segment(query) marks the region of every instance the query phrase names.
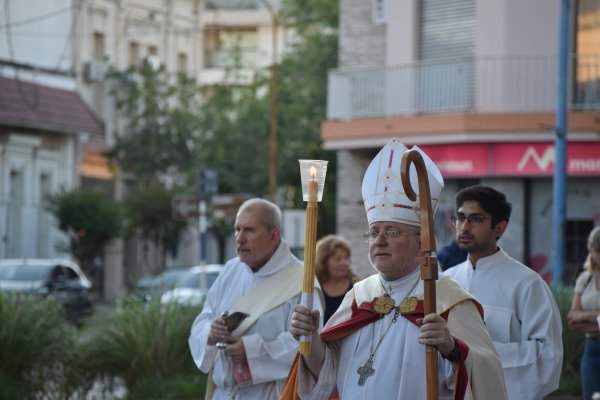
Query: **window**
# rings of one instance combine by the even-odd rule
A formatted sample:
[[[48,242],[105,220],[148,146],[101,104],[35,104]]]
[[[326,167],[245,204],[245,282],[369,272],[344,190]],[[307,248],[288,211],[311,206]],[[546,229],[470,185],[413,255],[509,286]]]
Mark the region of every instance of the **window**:
[[[50,213],[45,209],[44,204],[46,196],[51,193],[51,183],[50,174],[44,173],[39,176],[39,199],[38,204],[39,204],[37,212],[38,225],[36,230],[37,234],[37,246],[38,256],[43,257],[48,257],[50,254],[51,239],[50,241]]]
[[[138,66],[140,63],[140,48],[139,43],[135,42],[130,42],[129,45],[129,66]]]
[[[9,258],[14,257],[22,256],[22,235],[23,217],[25,181],[24,180],[23,172],[19,170],[11,170],[10,175],[9,189],[8,224],[8,230],[9,234],[7,235],[8,247],[7,255]]]
[[[257,31],[253,29],[241,30],[207,30],[204,37],[206,53],[205,56],[205,67],[210,68],[255,67],[257,59]]]
[[[177,70],[179,73],[186,74],[188,73],[188,63],[187,54],[183,52],[182,52],[178,54],[177,63]]]
[[[575,107],[580,108],[588,108],[600,104],[600,0],[581,0],[574,3],[576,8],[575,27],[576,32],[575,37],[575,46],[576,57],[574,69],[574,85],[573,102]]]
[[[386,0],[372,0],[372,20],[373,24],[377,25],[386,24]]]
[[[105,38],[103,33],[95,32],[93,35],[93,59],[101,61],[104,60],[105,56]]]

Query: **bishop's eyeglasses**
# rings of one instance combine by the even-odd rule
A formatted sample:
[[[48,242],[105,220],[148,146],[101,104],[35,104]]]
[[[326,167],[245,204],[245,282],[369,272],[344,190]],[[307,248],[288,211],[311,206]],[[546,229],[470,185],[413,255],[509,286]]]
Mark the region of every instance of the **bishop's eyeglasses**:
[[[477,214],[466,215],[462,213],[451,217],[452,223],[456,226],[463,226],[467,220],[471,226],[482,226],[487,219],[492,219],[492,217],[487,215],[477,213]]]
[[[383,231],[374,230],[370,230],[364,233],[363,236],[365,242],[370,243],[375,242],[380,235],[387,241],[393,241],[398,239],[403,236],[417,236],[421,234],[418,232],[409,232],[411,233],[402,232],[392,229],[388,229]]]

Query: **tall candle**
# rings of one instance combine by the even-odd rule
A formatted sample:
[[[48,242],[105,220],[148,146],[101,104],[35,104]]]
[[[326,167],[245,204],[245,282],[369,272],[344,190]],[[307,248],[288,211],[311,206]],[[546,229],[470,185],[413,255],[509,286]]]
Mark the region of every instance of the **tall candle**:
[[[303,280],[301,304],[308,309],[313,309],[314,276],[316,246],[317,222],[318,210],[317,204],[318,192],[318,181],[316,178],[316,170],[314,166],[311,166],[310,171],[311,178],[308,183],[308,199],[306,213],[306,225],[304,255],[304,273]],[[300,339],[299,352],[305,355],[310,354],[311,348],[310,337],[302,336]]]

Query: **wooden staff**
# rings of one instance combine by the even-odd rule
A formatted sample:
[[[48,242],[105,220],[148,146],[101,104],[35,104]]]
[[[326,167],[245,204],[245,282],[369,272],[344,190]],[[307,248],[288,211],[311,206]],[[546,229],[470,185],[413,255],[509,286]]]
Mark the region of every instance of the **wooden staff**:
[[[422,156],[416,149],[404,152],[401,162],[401,177],[404,190],[410,200],[415,201],[417,196],[411,185],[409,170],[412,162],[415,166],[417,173],[419,190],[421,235],[421,248],[424,254],[420,261],[421,271],[421,278],[424,284],[424,314],[427,315],[436,312],[436,282],[438,269],[436,257],[431,255],[436,250],[430,189],[427,170]],[[438,400],[438,363],[437,350],[434,346],[426,345],[426,370],[427,400]]]

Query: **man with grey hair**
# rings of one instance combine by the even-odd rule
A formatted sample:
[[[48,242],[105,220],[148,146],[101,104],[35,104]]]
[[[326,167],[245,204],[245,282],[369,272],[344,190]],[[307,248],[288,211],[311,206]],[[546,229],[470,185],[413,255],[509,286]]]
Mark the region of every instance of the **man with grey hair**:
[[[235,223],[235,236],[237,257],[227,262],[209,292],[203,309],[192,325],[189,344],[194,361],[201,371],[210,373],[206,399],[278,399],[298,345],[287,329],[294,305],[300,302],[303,271],[302,262],[295,257],[281,235],[281,212],[278,206],[264,199],[255,198],[245,201],[238,211]],[[232,317],[238,317],[239,327],[232,323]],[[323,310],[317,295],[316,308]]]

